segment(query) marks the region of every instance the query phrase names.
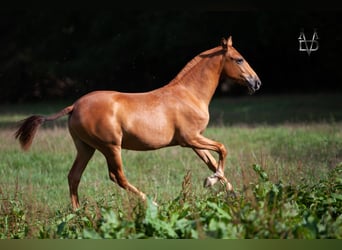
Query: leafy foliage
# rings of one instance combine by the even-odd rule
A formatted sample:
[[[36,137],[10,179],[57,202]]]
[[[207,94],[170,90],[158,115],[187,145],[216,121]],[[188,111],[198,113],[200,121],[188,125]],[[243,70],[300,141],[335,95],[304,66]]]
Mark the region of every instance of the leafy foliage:
[[[38,238],[82,238],[101,239],[164,238],[193,238],[290,238],[310,239],[323,238],[342,238],[342,163],[339,163],[329,174],[327,178],[321,179],[315,185],[300,184],[293,186],[286,186],[282,182],[274,183],[270,181],[267,174],[260,165],[252,165],[253,169],[258,177],[258,181],[245,186],[236,199],[222,192],[212,193],[209,197],[202,199],[196,199],[191,193],[190,184],[192,176],[188,173],[183,180],[183,188],[178,198],[165,204],[158,206],[154,204],[152,198],[148,198],[146,203],[138,203],[134,209],[130,219],[123,211],[116,212],[111,208],[100,206],[81,209],[74,213],[65,213],[58,211],[47,227],[41,224]],[[26,238],[28,234],[28,223],[25,219],[25,211],[21,208],[21,204],[14,200],[10,200],[5,207],[1,207],[1,214],[0,221],[1,229],[0,238]]]

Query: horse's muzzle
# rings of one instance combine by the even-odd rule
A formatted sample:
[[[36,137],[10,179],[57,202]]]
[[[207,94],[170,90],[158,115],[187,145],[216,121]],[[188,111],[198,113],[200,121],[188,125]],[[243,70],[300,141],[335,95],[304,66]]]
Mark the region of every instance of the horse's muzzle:
[[[247,85],[249,92],[249,94],[253,94],[255,91],[259,90],[261,86],[261,82],[259,78],[258,77],[254,77],[252,78],[248,78],[247,81]]]

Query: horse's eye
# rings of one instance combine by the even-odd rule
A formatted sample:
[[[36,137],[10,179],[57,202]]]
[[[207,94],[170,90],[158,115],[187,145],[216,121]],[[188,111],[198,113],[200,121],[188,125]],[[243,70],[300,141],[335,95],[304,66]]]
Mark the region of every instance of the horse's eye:
[[[238,65],[239,63],[239,65],[243,63],[244,60],[241,58],[235,60]]]

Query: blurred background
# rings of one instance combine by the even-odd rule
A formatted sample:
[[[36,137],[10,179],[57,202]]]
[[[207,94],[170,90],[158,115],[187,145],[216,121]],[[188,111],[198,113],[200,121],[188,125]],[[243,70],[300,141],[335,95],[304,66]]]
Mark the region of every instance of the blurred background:
[[[75,99],[90,91],[102,89],[130,92],[148,91],[164,85],[171,81],[186,64],[199,53],[219,45],[221,38],[232,35],[234,47],[243,55],[262,80],[262,94],[337,92],[342,90],[340,75],[341,69],[340,57],[342,50],[342,16],[340,11],[171,11],[147,11],[79,10],[0,10],[0,103],[23,103],[27,102],[60,99]],[[307,40],[311,39],[315,30],[318,36],[319,49],[309,54],[299,50],[299,37],[302,30],[305,34]],[[246,95],[246,90],[222,81],[214,96],[231,96]]]

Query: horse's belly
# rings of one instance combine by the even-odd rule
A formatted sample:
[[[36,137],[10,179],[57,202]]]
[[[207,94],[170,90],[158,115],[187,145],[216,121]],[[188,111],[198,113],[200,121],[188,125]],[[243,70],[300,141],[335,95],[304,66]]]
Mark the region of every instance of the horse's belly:
[[[150,138],[149,140],[141,140],[141,138],[136,138],[132,136],[128,136],[128,138],[123,138],[122,143],[122,148],[126,149],[143,151],[146,150],[153,150],[169,146],[177,145],[176,144],[173,140],[166,141],[154,138]]]
[[[152,150],[174,145],[176,145],[173,136],[174,133],[171,133],[167,131],[153,130],[145,129],[141,128],[134,131],[127,131],[123,133],[122,142],[122,148],[134,150]]]

